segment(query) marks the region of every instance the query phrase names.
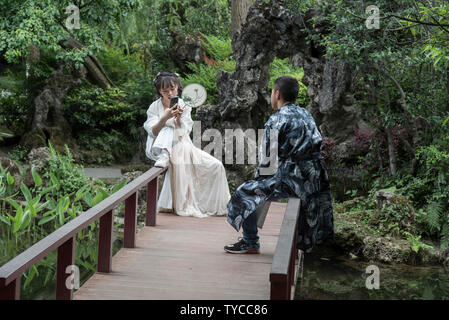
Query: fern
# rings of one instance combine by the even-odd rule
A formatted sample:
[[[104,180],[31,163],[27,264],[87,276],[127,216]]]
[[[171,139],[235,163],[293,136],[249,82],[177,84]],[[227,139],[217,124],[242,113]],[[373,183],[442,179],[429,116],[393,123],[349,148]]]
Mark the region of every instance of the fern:
[[[443,225],[442,229],[441,240],[440,244],[440,248],[443,249],[449,246],[449,223],[447,222]]]
[[[209,36],[202,34],[206,41],[202,41],[204,47],[206,51],[213,59],[221,61],[228,60],[230,55],[232,52],[231,38],[225,39],[221,39],[215,36]]]
[[[444,205],[440,199],[440,201],[436,201],[434,200],[428,205],[427,209],[427,213],[425,217],[426,218],[425,220],[429,227],[431,231],[436,231],[434,230],[440,231],[441,228],[440,219],[442,217],[444,210]]]

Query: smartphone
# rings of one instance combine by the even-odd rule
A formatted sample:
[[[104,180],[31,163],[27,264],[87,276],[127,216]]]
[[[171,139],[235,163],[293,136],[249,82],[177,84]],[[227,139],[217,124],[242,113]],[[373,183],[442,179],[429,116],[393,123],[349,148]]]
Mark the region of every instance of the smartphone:
[[[173,105],[177,104],[179,100],[179,97],[172,97],[170,101],[170,108],[174,106]],[[177,109],[177,108],[178,107],[174,108]]]

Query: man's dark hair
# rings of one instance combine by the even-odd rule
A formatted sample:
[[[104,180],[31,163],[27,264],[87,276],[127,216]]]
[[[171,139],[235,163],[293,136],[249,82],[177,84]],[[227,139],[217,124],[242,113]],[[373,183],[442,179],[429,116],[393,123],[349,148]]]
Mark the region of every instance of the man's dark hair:
[[[298,95],[299,89],[299,85],[298,81],[294,78],[290,76],[281,76],[275,80],[273,88],[275,90],[279,90],[284,101],[286,102],[290,102],[295,103],[296,100]]]
[[[167,71],[163,71],[159,72],[154,80],[154,84],[158,94],[160,95],[160,90],[163,89],[176,85],[178,85],[178,96],[180,91],[182,91],[183,87],[178,77],[178,74],[174,72],[166,70]]]

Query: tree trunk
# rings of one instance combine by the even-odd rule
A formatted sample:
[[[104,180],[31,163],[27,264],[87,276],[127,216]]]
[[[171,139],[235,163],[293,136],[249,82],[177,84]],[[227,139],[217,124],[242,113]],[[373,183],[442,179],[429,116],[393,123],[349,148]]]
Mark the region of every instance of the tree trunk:
[[[30,150],[36,147],[47,146],[47,142],[51,142],[55,149],[59,151],[64,151],[64,144],[67,144],[70,149],[77,149],[76,143],[72,137],[70,125],[64,117],[62,108],[61,106],[65,96],[70,90],[80,85],[87,73],[86,69],[82,66],[79,70],[72,69],[72,73],[67,73],[63,70],[66,64],[60,64],[57,70],[54,71],[46,81],[41,93],[36,97],[33,103],[34,110],[33,119],[28,132],[21,137],[20,144],[25,146]]]
[[[239,30],[242,24],[245,20],[249,9],[251,6],[255,1],[256,0],[232,0],[231,7],[231,38],[234,36],[235,32]]]
[[[449,110],[449,66],[446,71],[446,90],[448,91],[446,91],[448,98],[446,100],[447,110]]]
[[[113,83],[109,78],[103,68],[101,64],[98,60],[94,55],[88,55],[85,60],[84,64],[92,80],[93,84],[97,85],[104,89],[111,87],[116,87]],[[82,44],[71,38],[64,42],[60,41],[60,45],[64,48],[68,50],[75,48],[81,49],[83,46]]]
[[[411,168],[411,173],[413,177],[416,173],[417,169],[416,148],[419,143],[420,139],[414,118],[407,106],[405,93],[399,83],[389,72],[382,68],[375,68],[383,74],[389,78],[397,88],[399,92],[401,97],[398,101],[399,104],[403,110],[408,120],[408,128],[410,135],[411,139],[411,143],[405,138],[400,135],[400,138],[410,153],[412,157]]]
[[[392,176],[396,176],[397,169],[397,162],[395,153],[395,149],[393,136],[391,127],[386,127],[385,130],[387,134],[388,145],[389,159],[390,167],[390,171]]]

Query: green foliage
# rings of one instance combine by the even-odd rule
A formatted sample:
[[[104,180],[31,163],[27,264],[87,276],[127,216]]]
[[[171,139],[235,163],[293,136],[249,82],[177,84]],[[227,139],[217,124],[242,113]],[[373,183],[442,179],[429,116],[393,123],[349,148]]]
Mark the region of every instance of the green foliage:
[[[88,54],[97,53],[106,43],[102,37],[104,29],[112,36],[117,35],[119,19],[133,9],[141,8],[141,0],[130,0],[108,1],[104,0],[92,1],[81,7],[79,12],[80,18],[80,29],[67,29],[66,22],[70,15],[66,13],[66,8],[74,2],[67,0],[56,0],[39,1],[27,0],[19,2],[8,0],[3,0],[0,16],[1,25],[0,32],[0,50],[7,61],[17,63],[27,55],[29,46],[33,44],[41,48],[48,48],[59,60],[72,60],[79,66]],[[72,37],[86,46],[80,50],[65,51],[59,44],[59,40],[64,40]]]
[[[61,195],[64,196],[75,192],[83,187],[88,181],[84,174],[83,169],[75,164],[71,153],[66,144],[65,147],[66,154],[62,155],[56,150],[53,147],[49,141],[50,158],[48,166],[43,168],[42,174],[44,178],[50,179],[57,188]]]
[[[235,60],[229,60],[229,56],[232,52],[231,42],[230,39],[221,39],[217,37],[204,35],[207,41],[203,41],[207,55],[213,59],[206,64],[201,64],[187,63],[187,66],[194,72],[181,79],[184,86],[193,83],[199,83],[204,86],[208,94],[206,104],[217,104],[218,94],[216,86],[216,79],[218,70],[224,70],[228,72],[233,72],[235,68]],[[294,67],[288,63],[288,59],[281,59],[275,58],[270,65],[270,77],[268,87],[269,95],[271,91],[275,79],[284,75],[290,75],[297,79],[300,85],[297,103],[303,106],[307,105],[309,100],[307,94],[307,88],[301,81],[303,74],[303,69]]]
[[[63,105],[64,114],[75,131],[89,128],[90,129],[98,128],[99,129],[108,129],[112,127],[123,126],[132,118],[131,112],[133,108],[126,100],[127,94],[119,88],[109,88],[105,90],[101,88],[93,86],[85,81],[84,85],[72,91],[66,98]]]
[[[208,95],[205,104],[216,104],[218,101],[218,91],[216,85],[216,77],[219,69],[231,72],[235,69],[235,61],[225,61],[221,62],[218,62],[212,66],[204,64],[195,64],[188,61],[187,65],[193,72],[192,74],[188,74],[186,77],[181,77],[182,84],[185,86],[191,83],[198,83],[202,85],[206,90]]]
[[[69,221],[80,215],[87,209],[93,206],[120,189],[126,184],[126,179],[113,186],[107,188],[101,181],[87,182],[87,178],[81,176],[83,172],[76,169],[68,149],[65,156],[60,155],[50,146],[52,157],[48,171],[44,170],[42,175],[32,169],[32,176],[35,186],[28,187],[20,181],[20,190],[14,193],[15,178],[0,166],[0,265],[4,264]],[[45,258],[38,262],[23,274],[24,278],[22,282],[21,297],[25,299],[30,299],[34,298],[43,291],[50,291],[53,295],[56,278],[56,268],[57,258],[55,250]],[[77,234],[76,243],[77,250],[75,260],[81,271],[81,281],[96,271],[97,255],[98,221]],[[83,180],[84,185],[77,185]],[[117,223],[114,228],[120,227]],[[45,173],[49,173],[49,179]],[[57,164],[61,168],[56,168]]]
[[[215,36],[210,36],[202,34],[202,35],[206,40],[202,40],[202,43],[208,55],[215,60],[223,61],[225,60],[229,60],[229,58],[232,53],[232,47],[230,38],[225,39],[221,39]]]
[[[15,76],[12,72],[8,72],[7,76],[0,77],[0,102],[0,115],[1,123],[16,134],[19,135],[26,131],[26,124],[29,118],[28,110],[31,104],[27,93],[24,89],[25,82],[23,78]]]
[[[270,77],[268,86],[268,90],[270,94],[274,84],[274,82],[277,78],[281,76],[288,75],[293,77],[298,80],[299,84],[299,90],[298,97],[296,101],[299,105],[304,107],[309,104],[309,99],[307,93],[307,88],[301,81],[304,74],[302,68],[294,67],[288,63],[288,58],[282,59],[275,58],[270,65]]]
[[[119,131],[112,129],[109,131],[105,131],[94,129],[79,134],[77,141],[84,150],[96,151],[97,150],[101,151],[96,155],[96,164],[110,165],[114,160],[121,163],[129,160],[134,155],[137,150],[136,144],[130,143],[129,138]]]

